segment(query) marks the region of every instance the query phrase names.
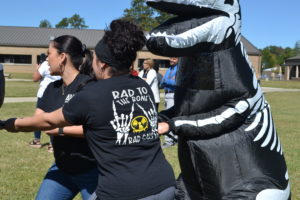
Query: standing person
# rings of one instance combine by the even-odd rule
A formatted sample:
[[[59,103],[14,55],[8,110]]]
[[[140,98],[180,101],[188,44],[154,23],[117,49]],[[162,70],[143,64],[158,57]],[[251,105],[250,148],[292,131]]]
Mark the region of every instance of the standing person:
[[[75,126],[67,127],[60,126],[61,128],[45,132],[53,136],[53,145],[55,161],[49,169],[37,193],[36,200],[67,200],[72,199],[80,192],[83,200],[88,200],[95,189],[97,184],[97,177],[98,173],[95,160],[85,138],[82,137],[83,130],[81,126],[73,127]],[[49,70],[51,75],[60,75],[62,79],[49,84],[42,97],[39,101],[37,107],[39,111],[38,117],[62,107],[63,104],[74,96],[78,88],[91,79],[90,75],[92,71],[91,62],[92,64],[92,54],[75,36],[63,35],[50,42],[48,50],[48,55],[47,60],[50,66]],[[36,127],[37,131],[40,128]]]
[[[46,175],[35,199],[40,200],[46,199],[51,200],[65,200],[72,199],[80,192],[83,200],[88,200],[95,189],[97,184],[97,173],[96,163],[91,151],[88,146],[86,139],[81,137],[69,137],[76,136],[76,133],[83,133],[82,126],[78,127],[64,127],[47,132],[53,139],[53,144],[55,163],[51,166]],[[59,108],[74,95],[80,86],[91,79],[92,69],[92,54],[76,37],[68,35],[63,35],[50,42],[48,50],[48,60],[50,67],[50,71],[51,75],[60,75],[62,80],[50,83],[45,91],[44,95],[39,102],[38,107],[42,113],[51,112]],[[51,136],[54,132],[58,135]],[[63,135],[68,132],[68,136]]]
[[[174,200],[175,180],[172,168],[166,160],[161,149],[157,127],[157,113],[155,109],[154,98],[149,85],[144,81],[129,74],[130,65],[136,58],[136,54],[145,44],[145,39],[143,31],[133,24],[122,20],[114,20],[110,25],[110,30],[106,30],[103,39],[96,45],[93,62],[93,67],[97,82],[86,86],[72,98],[61,108],[51,113],[44,113],[40,115],[18,119],[13,118],[1,122],[3,128],[10,131],[29,131],[35,128],[48,129],[74,124],[83,124],[84,133],[91,149],[96,159],[99,170],[99,179],[97,188],[93,199],[110,200],[131,200],[135,199],[152,200]]]
[[[155,64],[153,59],[148,58],[144,60],[143,65],[143,70],[140,71],[138,76],[144,80],[148,83],[153,93],[156,105],[156,109],[158,112],[158,108],[160,100],[159,90],[158,83],[157,74],[155,70],[153,69]]]
[[[170,63],[170,67],[167,70],[162,80],[161,85],[164,89],[165,95],[165,109],[168,109],[174,106],[174,96],[176,84],[176,76],[177,72],[178,64],[179,59],[176,57],[172,57],[170,58],[169,59]],[[164,136],[165,142],[164,142],[162,147],[165,148],[172,146],[174,146],[177,142],[177,135],[174,134],[170,131]]]
[[[59,76],[54,76],[50,75],[49,67],[50,69],[50,67],[47,61],[46,60],[46,55],[42,53],[40,56],[40,64],[37,64],[37,67],[34,73],[33,74],[33,81],[36,82],[40,81],[39,90],[38,88],[37,97],[37,105],[38,105],[44,93],[44,92],[48,85],[49,84],[54,81],[61,79],[61,77]],[[32,147],[42,148],[40,147],[42,146],[40,141],[41,137],[41,132],[40,130],[36,130],[35,132],[34,130],[34,139],[28,144]],[[50,143],[48,147],[48,151],[51,152],[53,152],[52,143],[52,137],[50,137]],[[40,112],[41,111],[37,108],[35,111],[35,114],[39,114]]]
[[[4,65],[0,64],[0,109],[2,105],[4,100],[5,92],[5,79],[3,66]]]
[[[161,87],[161,81],[162,83],[163,76],[159,71],[159,65],[154,65],[154,68],[152,68],[156,71],[157,75],[158,85],[159,89],[163,89],[162,85]]]
[[[47,132],[53,139],[53,145],[55,162],[48,171],[41,185],[37,195],[36,200],[65,200],[72,199],[80,192],[83,200],[88,200],[95,189],[97,184],[97,169],[95,160],[85,138],[76,136],[76,133],[83,133],[82,126],[77,127],[63,127]],[[42,113],[47,112],[51,112],[63,106],[64,102],[71,98],[81,86],[91,79],[92,73],[92,54],[76,37],[68,35],[63,35],[50,42],[48,50],[48,60],[50,67],[49,71],[51,75],[60,75],[63,79],[49,84],[43,96],[39,102],[38,107]],[[68,132],[68,136],[63,135]],[[50,134],[58,134],[53,136]]]

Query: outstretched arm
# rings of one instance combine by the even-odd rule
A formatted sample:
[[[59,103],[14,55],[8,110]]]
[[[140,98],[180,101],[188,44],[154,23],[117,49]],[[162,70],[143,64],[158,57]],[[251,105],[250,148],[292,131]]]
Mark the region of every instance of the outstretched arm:
[[[46,112],[29,117],[19,118],[12,118],[5,121],[0,122],[3,129],[5,129],[10,132],[21,132],[19,131],[26,132],[30,132],[36,130],[49,130],[60,127],[68,126],[72,125],[70,123],[66,121],[64,117],[62,112],[62,108],[50,113],[46,113]]]
[[[60,128],[56,128],[51,130],[45,131],[46,134],[56,136],[68,136],[84,138],[84,134],[82,126],[68,126],[66,127]]]

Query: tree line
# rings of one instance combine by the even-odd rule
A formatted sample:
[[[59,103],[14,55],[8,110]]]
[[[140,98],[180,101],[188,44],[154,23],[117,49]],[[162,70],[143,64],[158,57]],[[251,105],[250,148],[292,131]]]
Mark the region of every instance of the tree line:
[[[74,14],[73,16],[69,17],[70,18],[65,17],[55,25],[55,28],[70,28],[81,29],[85,29],[89,27],[85,24],[85,22],[84,18],[83,18],[78,14]],[[42,28],[52,28],[52,26],[48,19],[44,19],[40,21],[39,27]]]
[[[276,46],[271,45],[266,47],[261,50],[260,50],[262,54],[262,68],[265,69],[271,68],[273,67],[277,67],[283,64],[284,64],[285,60],[288,58],[296,56],[300,56],[300,40],[296,42],[294,48],[289,48],[291,47],[284,48]]]
[[[146,0],[131,0],[131,7],[124,10],[123,15],[121,18],[132,22],[138,25],[145,31],[149,31],[160,24],[173,16],[170,14],[156,10],[146,5]],[[294,49],[289,47],[285,48],[274,46],[268,46],[260,50],[262,55],[262,68],[265,69],[279,66],[284,63],[286,59],[300,54],[300,40],[296,42]],[[65,17],[59,22],[54,26],[57,28],[71,28],[84,29],[89,27],[85,24],[85,20],[79,14],[75,14],[69,18]],[[51,28],[52,26],[50,22],[46,18],[40,22],[39,27],[44,27]]]

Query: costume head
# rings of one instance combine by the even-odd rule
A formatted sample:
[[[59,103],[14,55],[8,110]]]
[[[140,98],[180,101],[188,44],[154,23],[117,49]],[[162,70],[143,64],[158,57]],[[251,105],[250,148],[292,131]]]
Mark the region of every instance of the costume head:
[[[197,0],[191,1],[169,0],[147,0],[148,5],[165,12],[171,13],[178,16],[167,21],[151,31],[148,37],[147,47],[154,53],[166,56],[183,56],[190,55],[196,52],[203,51],[215,51],[235,45],[239,42],[241,34],[240,33],[240,22],[241,18],[239,2],[238,0]]]

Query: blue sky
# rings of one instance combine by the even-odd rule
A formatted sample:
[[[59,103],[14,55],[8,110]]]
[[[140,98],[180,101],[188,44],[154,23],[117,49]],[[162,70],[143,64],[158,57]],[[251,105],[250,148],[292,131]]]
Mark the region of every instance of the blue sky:
[[[91,29],[103,29],[114,19],[122,16],[124,9],[129,8],[132,0],[89,0],[85,1],[81,0],[53,0],[49,1],[41,0],[10,0],[6,1],[1,1],[0,20],[0,26],[24,26],[37,27],[42,19],[48,19],[53,26],[58,23],[63,17],[70,17],[76,13],[85,19],[86,24]],[[300,39],[300,18],[299,14],[300,0],[240,0],[242,11],[242,34],[252,43],[259,48],[263,48],[269,45],[274,45],[284,47],[294,47],[295,43]]]

